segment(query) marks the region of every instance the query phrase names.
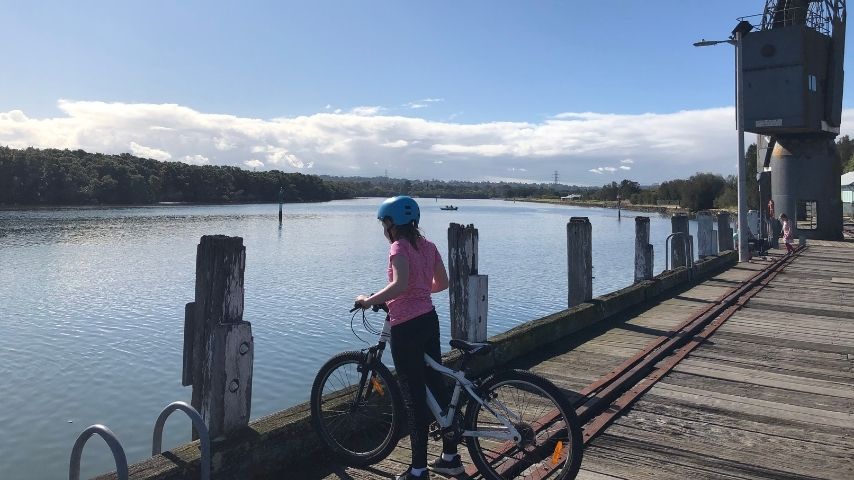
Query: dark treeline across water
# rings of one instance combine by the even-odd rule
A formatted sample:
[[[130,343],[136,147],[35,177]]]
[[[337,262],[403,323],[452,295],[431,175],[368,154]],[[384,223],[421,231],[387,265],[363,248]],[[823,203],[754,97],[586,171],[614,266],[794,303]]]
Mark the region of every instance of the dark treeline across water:
[[[590,188],[548,184],[536,184],[392,179],[385,177],[335,177],[287,173],[276,170],[257,172],[230,166],[199,166],[176,162],[166,162],[136,157],[129,154],[111,155],[70,150],[0,147],[0,205],[38,206],[43,205],[143,205],[164,202],[208,203],[255,203],[276,202],[281,189],[284,202],[309,202],[360,197],[384,197],[404,194],[421,197],[466,198],[480,199],[518,197],[553,196],[585,192]]]

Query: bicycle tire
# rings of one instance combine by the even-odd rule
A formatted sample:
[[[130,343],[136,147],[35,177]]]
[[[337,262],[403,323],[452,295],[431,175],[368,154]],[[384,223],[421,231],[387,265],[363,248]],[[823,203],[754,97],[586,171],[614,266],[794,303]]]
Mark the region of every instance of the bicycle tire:
[[[387,457],[396,446],[404,414],[401,394],[397,382],[386,366],[379,362],[372,366],[368,374],[367,386],[362,391],[368,395],[358,405],[354,405],[362,370],[366,368],[364,353],[355,351],[341,353],[333,357],[322,366],[313,383],[310,400],[312,423],[322,441],[343,463],[353,466],[362,466],[376,463]],[[370,378],[375,378],[377,383],[371,382]]]
[[[570,402],[553,383],[540,376],[525,371],[509,370],[497,374],[485,381],[480,390],[482,399],[498,412],[512,412],[512,422],[523,436],[519,442],[467,436],[466,444],[474,464],[485,478],[491,480],[502,480],[512,478],[547,478],[557,480],[575,479],[582,461],[583,440],[579,421]],[[477,401],[471,400],[467,406],[464,421],[465,429],[475,431],[482,427],[498,427],[502,425],[493,414]],[[502,409],[497,405],[503,405],[507,410]]]

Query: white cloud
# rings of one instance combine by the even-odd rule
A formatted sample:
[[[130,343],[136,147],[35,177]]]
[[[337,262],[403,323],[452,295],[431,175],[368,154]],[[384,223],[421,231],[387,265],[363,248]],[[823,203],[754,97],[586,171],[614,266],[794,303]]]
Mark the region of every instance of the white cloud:
[[[179,161],[190,164],[197,165],[205,165],[209,164],[209,158],[202,155],[187,155],[180,158]]]
[[[129,145],[130,150],[133,155],[144,158],[149,158],[164,161],[172,158],[171,154],[164,150],[144,146],[132,141],[131,141]]]
[[[623,165],[619,167],[621,170],[631,170],[631,167],[626,165]]]
[[[420,109],[429,107],[433,103],[442,102],[445,100],[441,98],[426,98],[406,103],[401,106],[412,109]]]
[[[381,112],[383,108],[379,106],[361,106],[353,108],[350,112],[351,114],[361,116],[374,116]]]
[[[265,165],[262,161],[255,159],[251,159],[253,160],[248,160],[243,162],[243,164],[249,167],[254,169],[257,168],[261,168]]]
[[[262,119],[201,112],[177,104],[139,104],[60,100],[57,105],[63,114],[46,118],[32,118],[19,109],[0,113],[0,144],[16,148],[34,147],[80,149],[111,154],[129,152],[146,157],[162,159],[173,158],[187,162],[242,166],[253,159],[264,165],[252,167],[335,175],[382,175],[387,168],[391,176],[418,179],[472,179],[505,178],[512,167],[516,181],[547,181],[557,170],[563,182],[583,185],[600,184],[599,175],[629,171],[625,168],[635,163],[644,165],[642,171],[631,170],[632,180],[649,183],[690,176],[698,171],[734,174],[736,143],[732,107],[659,114],[626,115],[591,113],[563,113],[538,122],[489,122],[468,124],[389,115],[374,107],[362,107],[348,113],[326,111],[304,116]],[[844,111],[842,134],[854,134],[854,111]],[[748,134],[747,143],[753,143],[754,137]]]

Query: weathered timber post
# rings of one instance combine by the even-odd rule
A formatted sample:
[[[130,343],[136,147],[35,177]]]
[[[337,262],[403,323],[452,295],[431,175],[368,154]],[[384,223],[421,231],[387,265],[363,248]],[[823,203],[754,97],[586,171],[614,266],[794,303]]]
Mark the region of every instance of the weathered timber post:
[[[698,231],[698,253],[700,257],[704,257],[716,255],[716,244],[714,236],[714,219],[710,211],[701,211],[697,213]]]
[[[463,226],[452,222],[448,230],[449,294],[450,300],[451,334],[452,339],[459,339],[474,342],[486,341],[487,312],[488,308],[488,275],[478,275],[478,232],[473,225]]]
[[[588,217],[571,217],[567,225],[568,273],[568,304],[569,308],[592,299],[592,227]]]
[[[719,212],[717,216],[718,228],[718,246],[720,251],[734,250],[733,234],[733,230],[730,226],[730,216],[729,212]]]
[[[281,227],[283,217],[282,212],[282,208],[284,192],[284,187],[280,187],[279,194],[278,192],[279,207],[279,211],[278,216],[279,224]]]
[[[193,386],[191,404],[200,413],[208,428],[212,440],[221,440],[234,430],[247,425],[250,417],[253,359],[254,349],[250,323],[243,321],[245,250],[241,238],[216,235],[202,237],[197,249],[195,295],[195,301],[187,304],[185,310],[184,366],[181,383]],[[192,437],[197,438],[195,430]]]
[[[684,214],[675,214],[671,217],[672,233],[682,232],[683,236],[674,236],[671,242],[671,268],[675,269],[679,267],[684,267],[688,265],[687,260],[687,254],[685,242],[689,235],[688,222],[688,217]]]
[[[649,217],[639,216],[635,218],[635,266],[634,283],[653,278],[653,266],[654,262],[653,247],[649,242],[650,234],[650,221]]]

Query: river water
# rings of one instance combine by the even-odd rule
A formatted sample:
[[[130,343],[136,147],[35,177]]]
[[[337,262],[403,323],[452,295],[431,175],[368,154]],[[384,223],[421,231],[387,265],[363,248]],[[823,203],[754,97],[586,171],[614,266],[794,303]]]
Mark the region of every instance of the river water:
[[[0,377],[5,381],[0,396],[0,476],[5,479],[67,478],[70,450],[77,436],[90,424],[106,424],[120,439],[131,464],[150,456],[153,422],[164,406],[173,401],[190,399],[192,387],[181,387],[184,304],[193,300],[196,247],[202,234],[242,236],[246,250],[244,319],[251,322],[255,344],[252,419],[307,401],[312,379],[322,363],[335,352],[366,346],[351,333],[348,310],[357,294],[374,292],[384,286],[388,245],[374,216],[379,198],[284,206],[283,227],[278,228],[277,205],[165,206],[122,208],[73,208],[0,211]],[[634,213],[624,212],[620,221],[615,210],[491,200],[453,200],[459,211],[440,211],[439,206],[452,201],[422,200],[422,228],[447,260],[448,223],[473,224],[479,231],[479,273],[489,275],[488,332],[492,335],[566,307],[566,224],[571,216],[589,216],[593,229],[594,297],[633,283]],[[115,469],[109,449],[96,437],[88,442],[82,458],[82,478]],[[655,247],[656,273],[664,269],[664,242],[671,229],[669,218],[651,216],[651,242]],[[163,445],[166,450],[189,440],[189,420],[177,413],[166,423]],[[433,296],[442,322],[443,345],[449,338],[447,291]]]

